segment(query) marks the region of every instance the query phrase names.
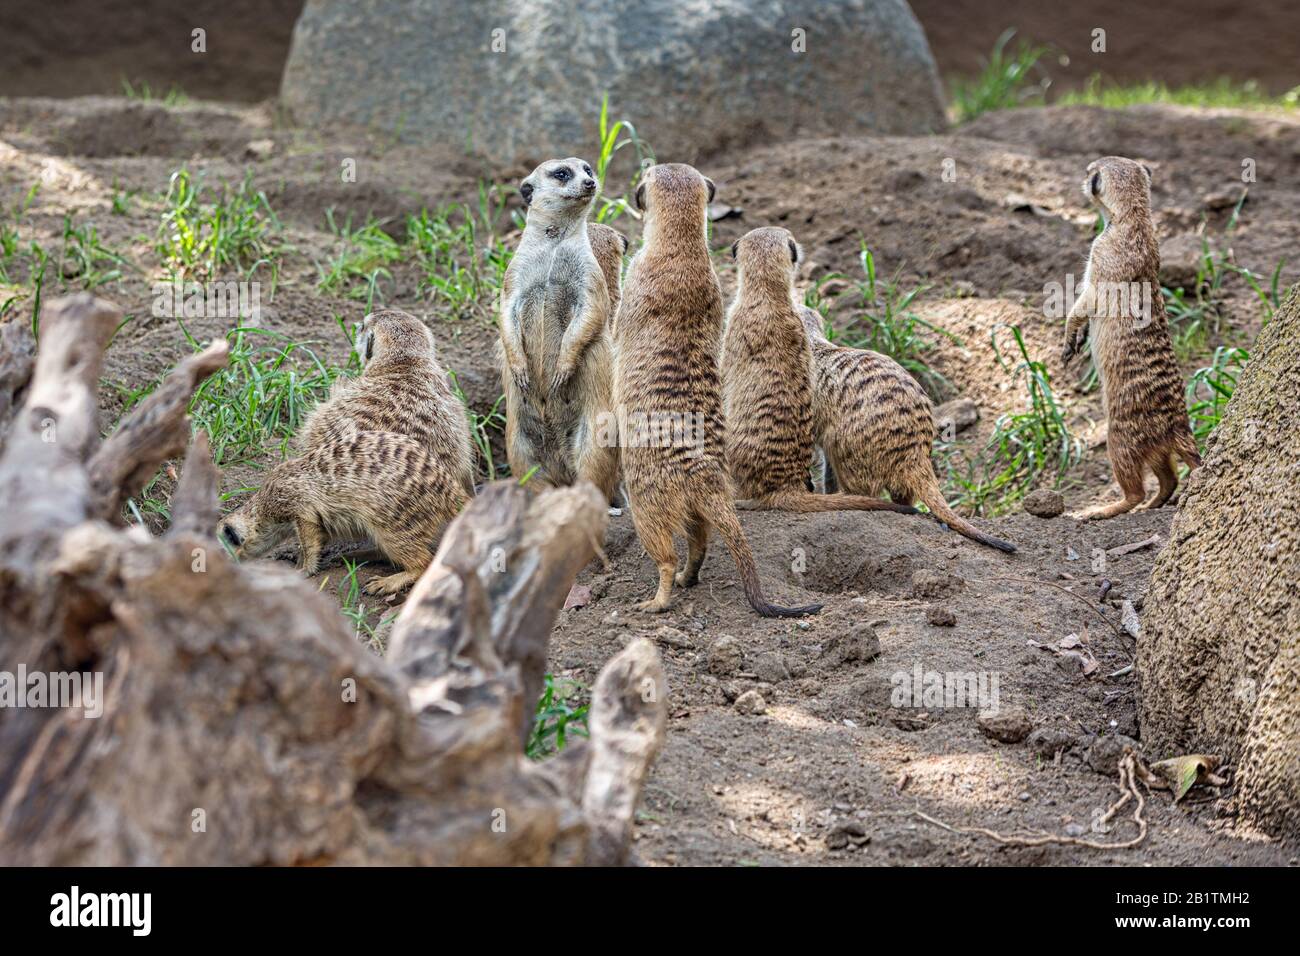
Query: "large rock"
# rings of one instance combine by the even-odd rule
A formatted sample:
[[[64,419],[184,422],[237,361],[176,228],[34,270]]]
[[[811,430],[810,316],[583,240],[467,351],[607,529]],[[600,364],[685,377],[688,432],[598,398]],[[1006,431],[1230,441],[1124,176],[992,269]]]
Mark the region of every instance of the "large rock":
[[[549,156],[580,155],[594,160],[602,95],[609,93],[611,117],[630,119],[661,161],[690,161],[731,146],[808,136],[869,132],[907,134],[940,130],[946,123],[935,65],[922,29],[904,0],[473,0],[309,0],[296,26],[280,92],[293,120],[308,125],[344,123],[369,127],[408,141],[467,146],[500,166],[529,166]]]
[[[1240,820],[1276,836],[1300,837],[1300,526],[1300,405],[1300,289],[1294,289],[1257,340],[1223,420],[1210,439],[1201,469],[1194,474],[1153,572],[1136,657],[1142,739],[1146,755],[1154,760],[1190,753],[1216,754],[1236,767],[1235,788]]]

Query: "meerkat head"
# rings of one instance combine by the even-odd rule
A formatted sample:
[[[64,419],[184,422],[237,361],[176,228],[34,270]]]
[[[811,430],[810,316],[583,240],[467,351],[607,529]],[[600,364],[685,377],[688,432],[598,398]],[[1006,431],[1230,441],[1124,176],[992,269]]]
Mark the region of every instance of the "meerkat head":
[[[363,320],[355,336],[354,349],[364,365],[398,354],[406,355],[436,352],[435,339],[426,324],[414,316],[398,310],[385,310],[368,314]]]
[[[826,323],[822,315],[814,309],[806,306],[800,306],[797,311],[811,342],[828,342],[825,332]]]
[[[219,524],[218,537],[241,560],[262,557],[289,539],[294,527],[288,517],[280,517],[280,509],[276,508],[277,492],[273,472],[263,484],[261,488],[237,509],[224,517]]]
[[[1089,164],[1083,187],[1085,196],[1100,208],[1107,221],[1112,221],[1137,208],[1149,210],[1150,204],[1151,169],[1144,164],[1122,157],[1110,156],[1096,160]]]
[[[548,160],[537,167],[519,186],[520,193],[530,212],[536,211],[565,218],[584,218],[600,190],[600,183],[590,165],[580,158]]]
[[[644,171],[634,194],[635,206],[642,212],[647,229],[652,230],[655,223],[669,220],[693,227],[705,228],[707,205],[714,200],[716,185],[692,166],[674,163],[653,165]]]
[[[795,268],[802,257],[800,249],[793,235],[789,230],[779,227],[763,227],[750,231],[732,244],[731,253],[738,266],[741,290],[756,281],[762,281],[764,285],[775,283],[784,288],[793,289]]]

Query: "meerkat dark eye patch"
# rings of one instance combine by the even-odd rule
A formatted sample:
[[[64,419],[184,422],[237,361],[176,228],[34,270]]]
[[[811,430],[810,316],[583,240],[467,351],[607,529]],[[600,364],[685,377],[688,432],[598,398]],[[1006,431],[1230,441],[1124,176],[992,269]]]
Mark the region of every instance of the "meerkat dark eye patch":
[[[798,246],[795,240],[790,239],[788,243],[790,251],[792,263],[797,264],[799,260],[799,255]]]
[[[585,164],[584,163],[583,169],[586,174],[590,176],[594,175],[590,166]]]
[[[1100,172],[1093,173],[1090,183],[1090,189],[1093,195],[1099,193],[1100,183]]]
[[[645,182],[638,185],[634,194],[634,202],[637,209],[644,212],[646,208]]]
[[[520,193],[526,205],[531,203],[531,199],[534,192],[534,187],[532,184],[525,182],[520,186]]]
[[[222,528],[222,534],[227,543],[234,548],[239,548],[242,543],[242,539],[238,532],[229,524],[225,524]]]
[[[737,257],[738,249],[741,239],[737,239],[731,246],[730,249],[731,256],[734,261]]]
[[[1146,175],[1148,182],[1151,182],[1153,178],[1152,170],[1148,165],[1144,164],[1140,164],[1143,170]]]
[[[707,202],[712,203],[716,193],[716,188],[714,182],[705,176],[705,180],[707,191]]]
[[[623,254],[627,254],[630,247],[630,242],[628,238],[620,233],[618,237],[620,241]]]
[[[560,183],[566,183],[573,175],[566,166],[549,171],[549,175]]]
[[[374,336],[373,332],[366,336],[364,352],[364,361],[368,362],[372,359],[374,348]]]

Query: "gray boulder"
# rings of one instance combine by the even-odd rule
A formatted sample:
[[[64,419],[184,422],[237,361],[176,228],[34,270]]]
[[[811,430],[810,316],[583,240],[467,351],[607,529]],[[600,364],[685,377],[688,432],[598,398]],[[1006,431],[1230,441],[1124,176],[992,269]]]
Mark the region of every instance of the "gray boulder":
[[[904,0],[472,0],[308,0],[295,29],[281,87],[282,102],[295,122],[310,126],[342,124],[366,127],[409,142],[464,147],[502,167],[526,167],[551,156],[595,156],[601,96],[609,94],[611,118],[629,118],[661,161],[692,161],[732,146],[837,134],[911,134],[942,130],[946,125],[941,88],[925,34]]]

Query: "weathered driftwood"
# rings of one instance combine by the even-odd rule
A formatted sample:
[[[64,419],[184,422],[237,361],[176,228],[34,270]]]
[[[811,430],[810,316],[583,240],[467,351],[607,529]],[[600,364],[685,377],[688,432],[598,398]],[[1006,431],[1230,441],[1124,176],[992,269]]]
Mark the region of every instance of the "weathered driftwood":
[[[604,668],[593,690],[590,740],[571,744],[560,757],[535,764],[524,757],[521,735],[534,704],[552,624],[578,568],[589,559],[606,522],[604,504],[593,488],[553,490],[534,496],[511,482],[491,486],[450,528],[438,555],[396,622],[388,661],[376,658],[350,635],[335,607],[286,566],[234,564],[214,540],[217,475],[201,433],[193,439],[172,503],[173,524],[161,539],[111,525],[113,503],[173,446],[191,388],[225,359],[213,350],[173,377],[174,388],[135,415],[130,437],[99,442],[94,401],[101,353],[118,315],[109,304],[81,295],[47,306],[35,375],[0,462],[0,671],[74,671],[103,675],[103,716],[87,717],[82,708],[0,708],[0,864],[611,863],[625,860],[634,808],[665,728],[664,676],[650,643],[635,641]],[[95,479],[119,475],[116,489]]]
[[[1300,289],[1295,289],[1259,337],[1223,419],[1208,444],[1203,465],[1188,484],[1166,547],[1157,560],[1145,606],[1136,660],[1142,737],[1147,756],[1153,759],[1191,753],[1218,753],[1236,767],[1234,803],[1246,826],[1278,836],[1300,838],[1300,525],[1300,405]]]

